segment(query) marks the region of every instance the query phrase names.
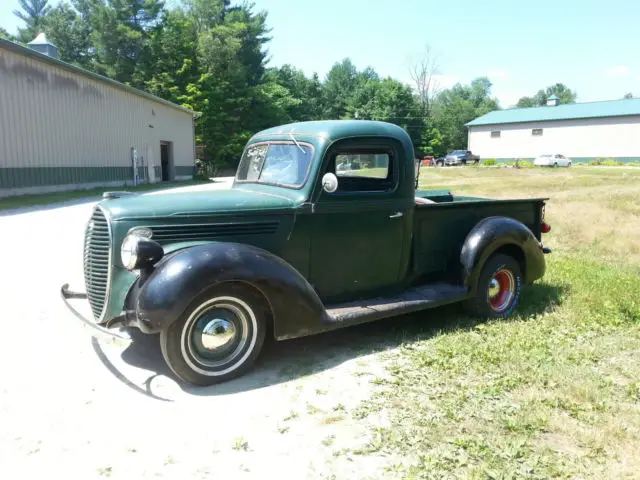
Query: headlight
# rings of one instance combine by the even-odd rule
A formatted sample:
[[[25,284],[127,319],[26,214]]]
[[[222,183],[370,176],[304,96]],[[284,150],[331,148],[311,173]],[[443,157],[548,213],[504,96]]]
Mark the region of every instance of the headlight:
[[[147,229],[132,229],[124,239],[121,245],[121,260],[123,265],[129,270],[134,270],[153,265],[164,256],[164,251],[160,244],[150,239],[151,235],[151,231]]]
[[[129,270],[133,270],[137,262],[138,250],[138,244],[140,237],[134,234],[129,234],[123,241],[121,247],[121,259],[124,266]]]

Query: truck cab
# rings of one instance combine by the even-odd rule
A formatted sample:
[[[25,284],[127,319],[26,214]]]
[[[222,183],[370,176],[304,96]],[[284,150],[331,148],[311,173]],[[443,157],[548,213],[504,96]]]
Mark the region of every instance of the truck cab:
[[[130,344],[126,328],[137,328],[145,333],[160,333],[160,346],[167,364],[181,380],[203,386],[234,378],[248,369],[258,357],[267,330],[279,341],[447,304],[459,302],[470,314],[497,318],[510,315],[517,306],[521,285],[540,279],[546,269],[541,235],[550,229],[544,221],[544,199],[497,200],[453,195],[449,190],[417,191],[416,157],[410,137],[401,127],[383,122],[349,120],[306,122],[285,125],[258,132],[247,142],[230,189],[214,190],[202,186],[143,194],[108,193],[96,207],[85,232],[84,262],[86,294],[72,292],[67,284],[60,289],[64,301],[96,336]],[[70,299],[88,299],[94,319],[85,318],[71,306]]]

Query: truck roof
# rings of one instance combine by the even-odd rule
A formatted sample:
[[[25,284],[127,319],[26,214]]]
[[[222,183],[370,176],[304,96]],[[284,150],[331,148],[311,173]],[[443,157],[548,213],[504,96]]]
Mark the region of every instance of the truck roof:
[[[296,136],[319,137],[332,141],[344,138],[366,136],[380,136],[393,138],[401,142],[405,147],[409,146],[413,147],[410,137],[404,129],[394,124],[386,122],[365,120],[321,120],[317,121],[296,122],[266,129],[255,134],[249,141],[264,140],[275,137],[288,137],[292,134]]]

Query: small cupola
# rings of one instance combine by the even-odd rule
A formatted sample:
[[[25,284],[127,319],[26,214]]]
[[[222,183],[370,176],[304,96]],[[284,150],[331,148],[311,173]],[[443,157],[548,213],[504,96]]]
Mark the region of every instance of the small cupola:
[[[559,105],[560,101],[558,97],[555,95],[550,95],[552,96],[548,97],[546,105],[549,106],[555,106]]]
[[[35,39],[28,43],[28,47],[40,53],[44,54],[53,58],[58,59],[58,50],[56,46],[47,39],[45,34],[46,33],[42,32],[37,35]]]

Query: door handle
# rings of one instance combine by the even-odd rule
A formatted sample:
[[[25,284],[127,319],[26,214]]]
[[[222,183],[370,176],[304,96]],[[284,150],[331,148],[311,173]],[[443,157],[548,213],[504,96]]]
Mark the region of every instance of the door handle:
[[[393,214],[388,217],[392,219],[395,218],[399,218],[403,216],[403,213],[401,212],[397,212]]]

